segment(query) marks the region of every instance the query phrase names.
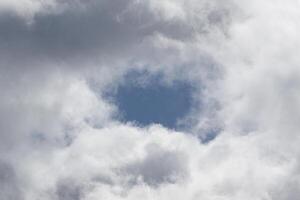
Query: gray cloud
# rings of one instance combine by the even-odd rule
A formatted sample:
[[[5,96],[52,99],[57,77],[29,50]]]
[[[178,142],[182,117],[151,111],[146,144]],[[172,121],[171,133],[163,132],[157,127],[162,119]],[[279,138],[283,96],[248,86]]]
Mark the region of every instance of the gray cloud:
[[[18,200],[22,199],[22,195],[16,175],[14,170],[12,166],[9,164],[3,161],[0,161],[0,197],[1,199],[14,200]]]
[[[210,25],[218,27],[224,24],[223,21],[229,18],[226,13],[229,13],[226,8],[219,5],[219,7],[206,6],[206,10],[199,10],[198,16],[191,14],[184,19],[176,16],[169,18],[159,15],[159,10],[153,10],[152,6],[152,2],[144,3],[129,0],[124,1],[113,1],[115,2],[103,1],[76,2],[70,1],[58,1],[55,7],[47,7],[36,13],[33,18],[31,24],[28,24],[25,19],[10,11],[2,12],[0,20],[0,28],[1,56],[2,60],[13,63],[22,60],[21,64],[26,66],[26,60],[30,64],[42,59],[50,61],[61,60],[67,61],[75,63],[84,60],[94,59],[100,56],[100,60],[125,58],[138,59],[139,57],[148,58],[140,52],[147,52],[147,47],[142,44],[147,38],[156,34],[161,34],[168,38],[180,41],[190,41],[200,33],[206,34]],[[190,24],[186,22],[190,20]]]
[[[60,180],[57,185],[56,192],[58,199],[59,200],[78,200],[82,199],[82,192],[80,186],[74,185],[74,180],[71,180],[67,179],[65,180]]]
[[[138,181],[144,182],[149,185],[154,187],[158,186],[162,184],[170,184],[175,183],[180,180],[186,178],[188,172],[186,164],[187,164],[186,158],[181,153],[175,152],[170,152],[162,150],[159,146],[153,145],[152,147],[151,145],[147,147],[147,154],[145,158],[141,160],[137,161],[126,166],[123,170],[121,168],[121,173],[124,173],[125,175],[129,175],[131,184],[138,184]]]

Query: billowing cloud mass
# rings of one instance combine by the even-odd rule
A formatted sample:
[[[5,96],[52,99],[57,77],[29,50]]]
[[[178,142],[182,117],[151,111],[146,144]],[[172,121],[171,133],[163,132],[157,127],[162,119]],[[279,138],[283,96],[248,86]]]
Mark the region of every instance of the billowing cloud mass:
[[[143,0],[0,0],[0,87],[1,91],[0,112],[0,199],[7,200],[175,200],[298,200],[300,195],[300,122],[300,58],[298,54],[300,50],[300,2],[296,0],[281,1],[277,0]],[[126,84],[126,74],[132,71],[145,71],[149,74],[161,74],[163,83],[170,86],[179,80],[193,86],[193,108],[180,122],[186,128],[175,130],[156,124],[145,126],[119,120],[120,112],[116,103],[107,94],[112,94],[122,85]],[[142,82],[148,82],[147,77],[141,77]]]

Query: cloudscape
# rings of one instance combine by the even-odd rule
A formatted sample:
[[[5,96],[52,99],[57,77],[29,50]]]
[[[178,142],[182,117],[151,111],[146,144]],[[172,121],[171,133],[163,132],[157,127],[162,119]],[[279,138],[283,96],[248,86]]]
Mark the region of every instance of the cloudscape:
[[[0,200],[222,200],[300,200],[300,55],[300,0],[131,0],[0,0]]]

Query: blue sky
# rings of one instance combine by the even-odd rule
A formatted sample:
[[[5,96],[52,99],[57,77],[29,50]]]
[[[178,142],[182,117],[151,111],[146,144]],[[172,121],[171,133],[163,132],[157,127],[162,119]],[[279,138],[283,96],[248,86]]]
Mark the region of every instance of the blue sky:
[[[137,80],[146,75],[142,73],[132,73],[131,75],[125,76],[130,80],[125,80],[125,83],[119,87],[115,96],[115,100],[120,112],[121,118],[125,121],[134,122],[141,126],[149,125],[153,123],[158,123],[169,128],[176,129],[178,120],[183,118],[191,110],[193,102],[192,95],[193,90],[191,84],[183,81],[174,81],[174,83],[170,84],[163,83],[162,77],[158,74],[155,74],[145,78],[149,79],[147,84],[142,84],[135,80]]]

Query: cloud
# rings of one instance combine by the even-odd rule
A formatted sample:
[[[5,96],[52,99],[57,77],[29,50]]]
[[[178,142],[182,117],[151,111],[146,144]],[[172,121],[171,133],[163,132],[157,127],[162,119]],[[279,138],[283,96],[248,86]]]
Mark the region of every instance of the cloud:
[[[1,91],[0,112],[0,198],[16,200],[55,199],[59,200],[78,199],[88,200],[101,199],[152,199],[257,200],[295,200],[299,195],[299,112],[299,44],[298,34],[299,3],[292,1],[266,1],[204,0],[142,1],[128,0],[108,1],[104,0],[76,1],[63,0],[49,1],[24,0],[20,1],[0,1],[0,87]],[[179,132],[154,124],[142,128],[131,124],[117,121],[115,116],[119,114],[115,104],[105,95],[107,91],[112,91],[126,83],[126,74],[131,71],[146,71],[150,74],[162,73],[163,83],[170,86],[177,80],[184,81],[195,86],[193,97],[201,106],[196,105],[184,122],[189,126],[187,131]],[[205,144],[200,141],[216,133],[217,137]]]
[[[75,185],[74,187],[74,183],[73,180],[61,180],[57,185],[56,193],[57,195],[59,200],[79,200],[83,197],[81,197],[81,192],[80,187],[79,187]]]
[[[73,60],[79,61],[99,57],[101,61],[107,59],[110,64],[114,60],[127,59],[137,59],[141,57],[146,60],[150,54],[145,55],[151,46],[147,41],[156,43],[159,47],[164,49],[171,45],[168,41],[181,46],[186,45],[181,41],[189,41],[193,40],[195,34],[208,32],[211,27],[219,27],[222,19],[210,21],[206,18],[218,18],[213,16],[223,12],[224,8],[216,3],[211,3],[207,6],[205,1],[189,12],[191,5],[181,6],[180,0],[176,2],[166,1],[163,3],[154,3],[154,1],[146,1],[144,4],[138,1],[128,0],[123,1],[108,2],[106,1],[90,1],[86,2],[78,1],[57,1],[52,7],[48,8],[46,3],[42,4],[42,8],[35,12],[32,23],[27,25],[25,19],[15,14],[15,12],[6,12],[2,14],[0,26],[2,31],[1,43],[4,47],[0,50],[5,54],[13,52],[14,54],[22,57],[23,65],[25,60],[29,59],[29,61],[40,59],[64,59],[64,61]],[[161,39],[166,40],[165,45],[160,41]],[[38,1],[27,1],[33,4]],[[153,50],[158,48],[153,45]],[[180,15],[191,15],[184,17]],[[156,53],[152,51],[155,57]],[[193,0],[189,3],[193,4]]]
[[[158,149],[161,147],[154,145],[149,145],[149,147],[146,147],[147,151],[147,155],[143,160],[127,165],[123,173],[129,174],[129,175],[133,176],[133,184],[138,184],[134,183],[140,179],[147,184],[154,186],[157,186],[164,183],[175,183],[178,178],[183,178],[187,172],[185,168],[186,160],[184,156],[177,152],[164,152],[164,150]]]
[[[9,164],[3,161],[1,161],[0,164],[0,188],[1,198],[8,199],[17,200],[21,199],[21,191],[19,187],[18,186],[17,180],[13,167],[9,165]]]

